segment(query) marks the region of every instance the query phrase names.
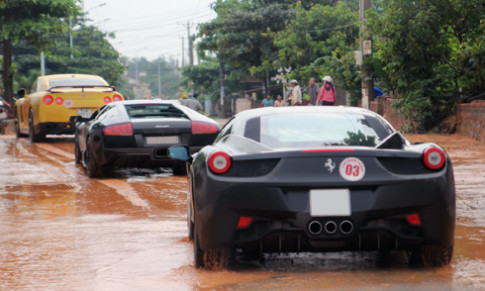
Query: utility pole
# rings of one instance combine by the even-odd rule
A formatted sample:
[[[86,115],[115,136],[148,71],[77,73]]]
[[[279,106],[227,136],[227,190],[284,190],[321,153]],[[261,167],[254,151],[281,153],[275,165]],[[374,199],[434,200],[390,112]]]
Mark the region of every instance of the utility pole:
[[[138,57],[136,57],[135,66],[135,81],[136,79],[135,84],[135,99],[139,99],[138,81],[139,72],[138,71]]]
[[[72,21],[72,16],[70,16],[69,20],[70,30],[69,35],[70,45],[70,49],[71,53],[70,56],[72,60],[73,58],[73,39],[72,30],[73,26]]]
[[[191,23],[187,22],[187,26],[188,40],[189,60],[189,64],[191,68],[194,64],[193,44],[193,41],[190,32],[190,24]]]
[[[44,76],[45,76],[46,72],[45,71],[45,52],[43,51],[42,50],[40,56],[41,60],[40,64],[41,68],[41,75]]]
[[[159,59],[158,66],[158,86],[159,92],[158,96],[161,97],[162,93],[161,92],[161,74],[160,65],[160,61]]]
[[[369,40],[365,33],[365,27],[364,23],[365,19],[365,11],[372,7],[372,0],[359,0],[360,31],[360,52],[363,60],[371,56],[371,40]],[[361,69],[362,73],[362,106],[365,108],[369,108],[370,101],[373,101],[374,93],[373,89],[374,85],[372,74],[372,72],[369,67],[365,65],[365,61],[362,61]]]
[[[224,103],[225,95],[225,81],[224,64],[222,59],[220,55],[219,56],[219,69],[220,87],[221,85],[220,92],[220,97],[221,113],[220,117],[224,118],[226,117],[225,102]]]
[[[182,67],[186,66],[185,65],[185,48],[184,41],[184,37],[182,37]]]

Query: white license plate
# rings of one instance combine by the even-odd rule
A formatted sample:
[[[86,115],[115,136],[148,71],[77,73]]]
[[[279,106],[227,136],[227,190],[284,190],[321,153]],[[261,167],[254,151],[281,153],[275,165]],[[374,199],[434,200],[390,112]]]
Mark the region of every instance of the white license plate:
[[[79,108],[77,111],[77,115],[82,117],[83,118],[87,118],[91,117],[92,113],[92,110],[89,108]]]
[[[342,216],[350,216],[351,214],[350,189],[329,189],[321,190],[315,189],[310,191],[309,195],[310,209],[310,215],[313,217]]]
[[[146,137],[146,144],[150,145],[159,144],[178,144],[179,142],[179,137],[177,136],[156,136],[154,137]]]

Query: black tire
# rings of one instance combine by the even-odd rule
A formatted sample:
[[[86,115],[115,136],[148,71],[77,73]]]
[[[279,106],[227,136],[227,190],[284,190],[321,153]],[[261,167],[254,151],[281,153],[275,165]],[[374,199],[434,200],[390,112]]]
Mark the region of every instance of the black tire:
[[[194,252],[194,262],[196,268],[203,268],[208,270],[217,271],[224,270],[228,267],[232,257],[231,249],[228,247],[224,247],[215,249],[211,249],[207,251],[203,251],[200,247],[199,242],[199,233],[197,229],[197,221],[194,224],[194,238],[193,242]]]
[[[430,244],[423,244],[425,245],[418,246],[414,248],[409,251],[409,262],[412,266],[429,267],[439,267],[449,265],[451,261],[453,253],[453,246],[434,245]]]
[[[15,113],[15,133],[17,138],[27,137],[27,135],[21,133],[20,131],[18,115],[19,114]]]
[[[5,133],[5,127],[6,125],[2,122],[4,121],[0,121],[0,135],[4,135]]]
[[[203,268],[205,267],[204,260],[204,253],[200,248],[198,240],[199,235],[195,224],[194,225],[194,237],[193,241],[194,259],[194,264],[196,268]]]
[[[37,143],[43,141],[45,138],[45,133],[41,132],[36,133],[35,130],[33,120],[33,113],[31,108],[29,111],[29,139],[31,143]]]
[[[185,163],[183,164],[177,165],[172,168],[174,177],[175,176],[187,176],[187,167]]]
[[[191,219],[191,202],[189,201],[187,201],[188,205],[187,221],[188,233],[188,238],[190,241],[194,240],[194,224]]]
[[[75,141],[74,148],[75,164],[81,164],[81,160],[82,156],[77,139]]]
[[[102,176],[102,171],[101,167],[98,166],[96,162],[92,157],[93,157],[92,151],[89,145],[89,138],[86,144],[85,160],[86,170],[87,174],[89,178],[98,178]]]

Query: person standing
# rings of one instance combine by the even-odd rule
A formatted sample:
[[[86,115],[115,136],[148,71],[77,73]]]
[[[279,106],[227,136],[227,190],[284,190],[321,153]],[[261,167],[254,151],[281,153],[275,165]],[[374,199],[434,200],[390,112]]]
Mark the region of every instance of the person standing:
[[[194,92],[193,97],[187,98],[184,105],[195,111],[203,110],[203,108],[201,104],[197,98],[198,98],[198,94]]]
[[[279,93],[277,96],[277,100],[274,101],[274,107],[281,107],[285,106],[285,103],[283,99],[282,101],[282,97]]]
[[[320,90],[317,101],[319,105],[330,106],[332,106],[336,104],[336,91],[333,85],[333,81],[331,77],[329,76],[325,76],[322,80],[324,82]]]
[[[300,86],[298,85],[298,81],[293,79],[293,80],[290,81],[290,84],[292,88],[292,92],[289,98],[288,97],[289,105],[294,106],[298,106],[302,104],[302,95]]]
[[[274,105],[273,100],[271,100],[271,95],[269,94],[267,94],[265,99],[262,100],[262,107],[270,107]]]
[[[318,105],[317,102],[318,97],[320,89],[320,87],[315,81],[315,77],[314,79],[313,77],[309,79],[308,93],[310,97],[311,104],[314,105]]]
[[[11,106],[5,99],[4,100],[2,96],[3,90],[4,89],[0,88],[0,100],[7,109],[8,110],[10,111],[11,110]]]

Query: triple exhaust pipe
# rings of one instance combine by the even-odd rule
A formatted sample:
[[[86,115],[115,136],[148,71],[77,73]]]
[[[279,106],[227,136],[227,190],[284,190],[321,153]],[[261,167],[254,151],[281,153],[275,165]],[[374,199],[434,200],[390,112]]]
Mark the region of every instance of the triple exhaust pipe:
[[[351,233],[353,231],[354,227],[353,223],[352,222],[348,220],[344,220],[338,225],[335,221],[331,220],[327,221],[322,225],[321,221],[313,220],[308,225],[308,230],[311,234],[316,235],[318,235],[322,233],[322,231],[326,233],[327,234],[333,234],[337,232],[339,230],[342,234],[346,235]]]

